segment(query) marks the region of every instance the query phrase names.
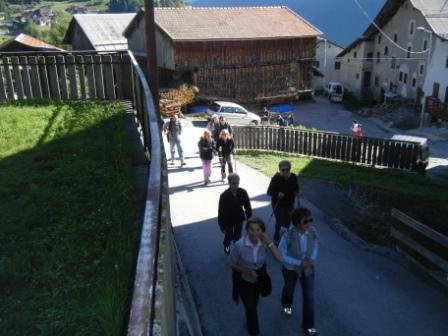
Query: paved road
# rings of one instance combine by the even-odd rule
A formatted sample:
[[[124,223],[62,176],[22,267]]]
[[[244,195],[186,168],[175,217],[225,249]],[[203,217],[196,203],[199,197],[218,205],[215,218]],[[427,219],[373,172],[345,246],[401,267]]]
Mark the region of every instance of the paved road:
[[[316,304],[317,326],[323,335],[342,336],[367,335],[375,336],[379,335],[436,336],[448,335],[448,296],[447,292],[421,276],[382,256],[363,251],[341,237],[329,228],[325,214],[318,208],[304,199],[303,203],[311,208],[320,237],[321,244],[316,277]],[[244,312],[241,304],[235,305],[231,298],[231,286],[230,271],[227,265],[227,258],[222,249],[222,235],[218,229],[216,216],[219,194],[227,187],[221,183],[217,166],[213,167],[212,183],[205,188],[202,184],[202,173],[200,161],[196,153],[196,142],[203,129],[186,126],[183,138],[188,165],[182,167],[169,167],[169,174],[171,213],[175,236],[190,283],[198,304],[200,318],[207,336],[245,335]],[[293,317],[286,317],[281,314],[280,297],[282,282],[279,264],[269,259],[268,267],[273,281],[273,292],[270,297],[262,299],[259,305],[259,313],[262,335],[298,335],[300,323],[300,309],[297,291]],[[238,163],[237,170],[241,177],[241,186],[247,189],[252,201],[255,215],[268,220],[270,213],[269,203],[265,193],[270,179],[259,172]],[[268,233],[273,234],[273,222],[268,227]]]
[[[407,134],[427,137],[430,141],[430,158],[428,168],[428,172],[430,176],[448,175],[448,128],[442,128],[428,127],[421,129],[415,129],[406,131],[390,128],[386,125],[375,119],[362,117],[345,109],[339,104],[330,103],[328,100],[322,97],[316,97],[315,102],[305,102],[296,106],[294,113],[294,122],[307,127],[346,134],[351,134],[350,129],[354,118],[363,125],[363,132],[366,136],[384,138],[390,138],[395,134]]]

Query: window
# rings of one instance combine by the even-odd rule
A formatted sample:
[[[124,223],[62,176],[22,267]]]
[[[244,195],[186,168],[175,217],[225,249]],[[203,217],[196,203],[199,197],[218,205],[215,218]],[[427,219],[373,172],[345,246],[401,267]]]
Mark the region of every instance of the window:
[[[241,108],[237,107],[235,109],[235,113],[242,114],[247,114],[245,110]]]
[[[409,35],[411,36],[415,35],[414,34],[415,21],[410,21],[409,26]]]
[[[408,74],[406,73],[404,73],[403,82],[405,84],[407,84],[407,80]]]
[[[446,58],[446,65],[445,65],[447,69],[448,67],[448,55]]]
[[[373,58],[373,54],[374,53],[371,52],[367,53],[367,57],[368,59],[372,59]]]
[[[387,57],[388,53],[388,46],[385,46],[384,51],[384,55],[386,55]]]
[[[394,42],[397,42],[398,40],[398,35],[396,32],[394,35],[393,41],[394,39]]]
[[[378,35],[378,44],[381,44],[382,36],[380,35]]]
[[[412,87],[414,87],[415,89],[416,85],[416,79],[414,76],[412,79]]]
[[[341,63],[339,62],[335,62],[334,66],[335,70],[340,70]]]
[[[314,64],[316,68],[320,68],[320,62],[319,61],[315,61]]]
[[[424,74],[424,64],[422,64],[420,65],[419,74],[422,75]]]
[[[356,79],[359,79],[359,73],[356,74]]]
[[[394,69],[395,69],[396,65],[396,59],[393,55],[392,57],[391,62],[391,68]]]
[[[407,51],[408,49],[407,54],[407,58],[411,58],[411,54],[412,48],[411,46],[408,46]]]
[[[427,50],[428,46],[428,41],[425,39],[423,42],[423,50],[422,48],[423,51]]]
[[[379,86],[379,77],[377,76],[375,76],[374,80],[374,84],[375,86]]]
[[[357,53],[356,50],[353,54],[353,58],[357,58]]]
[[[399,76],[399,81],[402,82],[403,78],[403,72],[400,71]]]
[[[380,63],[380,59],[381,55],[380,52],[377,52],[377,56],[376,54],[377,60],[376,59],[377,63]]]

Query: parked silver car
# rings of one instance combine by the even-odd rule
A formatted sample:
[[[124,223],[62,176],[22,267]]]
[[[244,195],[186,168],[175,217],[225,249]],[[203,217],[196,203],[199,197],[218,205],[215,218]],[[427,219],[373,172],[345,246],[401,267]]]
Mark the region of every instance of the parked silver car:
[[[261,120],[260,116],[248,111],[243,107],[235,103],[223,101],[214,101],[208,108],[206,112],[209,117],[213,115],[224,116],[228,122],[232,125],[250,125],[255,126],[261,124]]]

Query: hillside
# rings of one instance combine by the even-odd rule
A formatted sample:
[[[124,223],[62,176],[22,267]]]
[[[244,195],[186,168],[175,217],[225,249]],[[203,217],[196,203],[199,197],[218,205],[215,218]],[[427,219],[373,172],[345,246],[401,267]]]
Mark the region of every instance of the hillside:
[[[328,39],[337,43],[342,46],[346,46],[359,36],[364,30],[368,26],[369,22],[352,0],[254,0],[189,0],[189,4],[193,6],[274,6],[283,5],[287,6],[298,13],[322,31]],[[360,2],[371,17],[375,17],[385,2],[385,0],[360,0]]]

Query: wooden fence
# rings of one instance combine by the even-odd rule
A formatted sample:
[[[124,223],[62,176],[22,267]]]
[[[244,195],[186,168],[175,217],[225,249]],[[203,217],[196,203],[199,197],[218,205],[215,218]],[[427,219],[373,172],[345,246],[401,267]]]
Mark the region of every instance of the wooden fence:
[[[128,54],[120,52],[106,53],[62,52],[60,53],[47,53],[39,55],[24,53],[13,54],[9,53],[0,53],[0,100],[48,99],[57,100],[100,100],[131,99],[130,76],[131,67]]]
[[[434,97],[426,97],[425,109],[426,113],[430,114],[432,116],[445,122],[448,122],[448,103],[444,102],[441,102],[438,98]]]
[[[388,139],[371,138],[367,137],[355,138],[351,136],[332,133],[303,130],[286,127],[280,127],[263,126],[259,127],[235,127],[233,137],[238,149],[271,150],[322,158],[359,163],[373,166],[386,167],[407,170],[417,170],[419,154],[421,149],[419,144],[410,142],[397,141]]]
[[[402,231],[399,226],[392,225],[390,233],[393,238],[397,240],[396,249],[417,265],[424,269],[427,273],[446,286],[448,286],[448,237],[419,222],[400,211],[396,209],[392,209],[392,216],[400,221],[403,229]],[[416,255],[428,262],[434,267],[431,268],[423,266],[421,262],[415,259],[412,255]],[[416,242],[413,238],[417,234],[417,237],[422,237],[428,242],[425,247],[420,243]]]

